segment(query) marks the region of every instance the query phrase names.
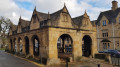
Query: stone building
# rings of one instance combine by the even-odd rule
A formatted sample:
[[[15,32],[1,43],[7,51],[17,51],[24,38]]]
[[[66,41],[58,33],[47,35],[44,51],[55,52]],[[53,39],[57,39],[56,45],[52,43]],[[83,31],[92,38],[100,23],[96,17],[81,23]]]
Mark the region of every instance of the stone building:
[[[96,30],[96,26],[93,25],[89,18],[89,17],[86,12],[81,16],[73,18],[71,18],[71,16],[68,11],[68,10],[64,4],[64,7],[58,11],[57,11],[53,13],[49,14],[49,12],[47,13],[38,12],[35,7],[30,21],[23,20],[20,16],[19,20],[18,25],[12,25],[9,31],[9,50],[12,51],[16,51],[14,52],[25,54],[27,57],[27,55],[31,55],[33,57],[39,57],[46,58],[48,64],[60,63],[60,59],[68,57],[71,57],[71,61],[75,61],[77,57],[82,56],[91,57],[89,56],[94,57],[94,54],[97,53],[97,47]]]
[[[100,14],[97,20],[97,32],[98,36],[97,34],[98,46],[98,50],[101,51],[109,49],[116,49],[120,50],[120,8],[118,8],[118,2],[116,1],[112,1],[112,6],[111,10],[105,11],[100,13]]]

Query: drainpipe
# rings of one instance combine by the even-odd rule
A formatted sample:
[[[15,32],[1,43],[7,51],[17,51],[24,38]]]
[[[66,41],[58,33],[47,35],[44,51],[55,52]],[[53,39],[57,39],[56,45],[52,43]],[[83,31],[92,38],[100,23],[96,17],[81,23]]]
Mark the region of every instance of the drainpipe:
[[[114,32],[114,28],[113,23],[112,23],[113,35],[113,40],[114,50],[115,48],[115,42],[114,35],[115,37]]]

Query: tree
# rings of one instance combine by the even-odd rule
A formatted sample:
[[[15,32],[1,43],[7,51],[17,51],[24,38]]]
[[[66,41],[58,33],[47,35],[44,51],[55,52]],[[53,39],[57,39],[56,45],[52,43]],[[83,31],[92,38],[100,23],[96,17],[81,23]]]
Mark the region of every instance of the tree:
[[[8,42],[7,41],[7,37],[10,27],[12,23],[10,19],[6,18],[1,16],[0,19],[0,33],[1,43],[2,41],[1,47],[5,46]]]

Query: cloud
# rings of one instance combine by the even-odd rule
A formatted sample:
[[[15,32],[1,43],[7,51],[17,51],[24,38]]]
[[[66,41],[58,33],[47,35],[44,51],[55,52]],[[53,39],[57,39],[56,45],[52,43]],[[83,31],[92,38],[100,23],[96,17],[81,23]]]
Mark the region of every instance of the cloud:
[[[0,6],[0,15],[9,18],[16,24],[18,23],[18,20],[20,16],[21,15],[23,19],[30,20],[31,18],[32,13],[34,8],[34,6],[36,6],[38,11],[41,12],[49,13],[47,12],[49,11],[51,13],[55,12],[63,8],[64,4],[65,3],[67,7],[69,12],[72,17],[76,17],[84,14],[84,11],[87,10],[88,16],[89,14],[91,20],[96,20],[100,12],[103,11],[111,9],[112,4],[110,3],[114,0],[1,0],[0,3],[3,6]],[[27,3],[28,1],[31,5],[32,3],[32,7],[28,7],[31,6],[26,4],[26,5],[25,4],[26,3]],[[24,6],[22,6],[22,4],[23,2],[24,4]],[[120,1],[117,2],[120,3]],[[19,3],[20,1],[21,3]],[[25,5],[26,7],[24,7]],[[119,5],[120,7],[120,4]]]
[[[11,19],[11,21],[15,24],[19,23],[18,22],[18,18],[19,20],[20,14],[24,17],[22,18],[24,18],[28,20],[29,20],[29,19],[31,15],[32,11],[27,11],[27,10],[23,8],[19,8],[19,6],[12,0],[1,0],[0,3],[2,6],[0,6],[0,15],[5,17]]]

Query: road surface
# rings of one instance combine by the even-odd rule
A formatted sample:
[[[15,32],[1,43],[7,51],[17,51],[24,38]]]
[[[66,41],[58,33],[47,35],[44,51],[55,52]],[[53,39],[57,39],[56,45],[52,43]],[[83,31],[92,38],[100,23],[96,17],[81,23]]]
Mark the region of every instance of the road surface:
[[[0,67],[40,67],[38,66],[24,60],[18,58],[10,54],[6,53],[5,52],[0,50]]]

